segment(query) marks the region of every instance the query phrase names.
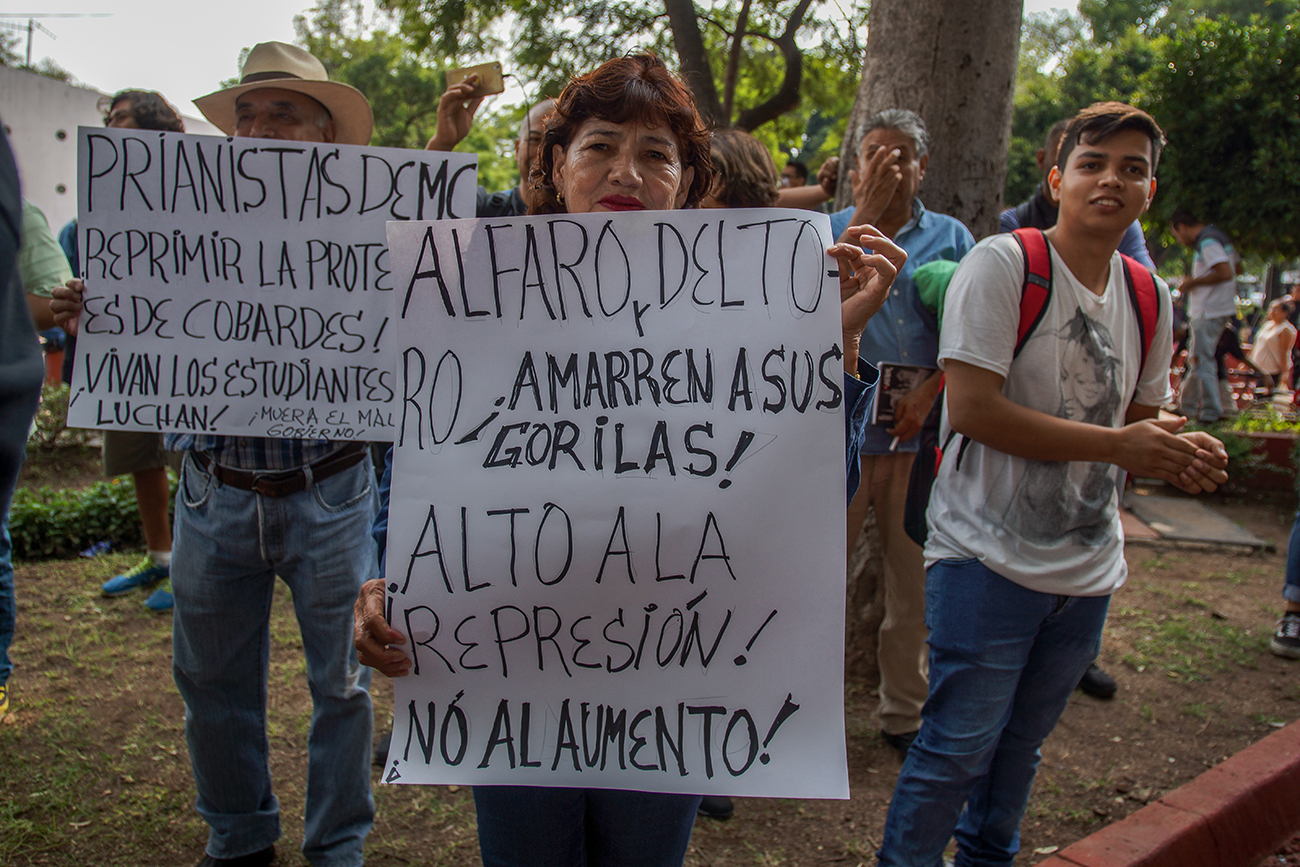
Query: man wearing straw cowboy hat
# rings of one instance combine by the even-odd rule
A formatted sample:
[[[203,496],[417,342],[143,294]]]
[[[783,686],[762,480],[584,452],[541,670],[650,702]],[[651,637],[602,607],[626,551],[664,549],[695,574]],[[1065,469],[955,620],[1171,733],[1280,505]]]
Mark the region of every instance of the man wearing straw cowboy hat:
[[[211,828],[202,866],[255,867],[271,863],[280,831],[277,799],[271,789],[265,716],[270,602],[277,573],[291,586],[313,698],[303,852],[312,865],[360,865],[374,810],[369,772],[372,709],[368,688],[370,669],[359,666],[351,641],[352,603],[377,562],[369,532],[377,502],[365,444],[181,434],[169,436],[168,448],[187,451],[177,500],[172,575],[175,598],[173,674],[186,705],[186,734],[198,794],[196,807]],[[329,80],[322,64],[310,53],[291,45],[271,41],[254,46],[243,65],[240,83],[195,100],[202,113],[223,132],[240,137],[367,145],[374,124],[368,100],[353,87]]]
[[[377,503],[372,466],[364,443],[169,433],[165,448],[185,452],[176,500],[171,574],[174,597],[173,671],[186,708],[186,735],[197,791],[196,808],[211,828],[201,867],[261,867],[275,860],[274,842],[280,835],[279,804],[271,789],[266,722],[269,616],[276,575],[291,587],[313,700],[302,852],[311,864],[346,867],[363,864],[363,843],[373,821],[369,760],[372,719],[368,668],[359,665],[352,644],[352,606],[361,585],[377,568],[371,529]],[[227,135],[274,140],[361,145],[369,143],[373,122],[368,100],[351,86],[331,81],[317,58],[295,46],[273,42],[255,45],[244,63],[240,83],[196,100],[201,112]],[[51,306],[57,322],[75,334],[84,285],[75,279],[54,291]]]

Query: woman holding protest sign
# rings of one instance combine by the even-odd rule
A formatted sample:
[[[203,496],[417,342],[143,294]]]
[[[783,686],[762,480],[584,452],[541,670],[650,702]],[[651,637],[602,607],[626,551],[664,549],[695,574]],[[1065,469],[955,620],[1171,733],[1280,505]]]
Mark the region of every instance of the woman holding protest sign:
[[[548,121],[533,172],[531,214],[544,214],[660,210],[696,207],[713,185],[709,135],[687,89],[655,56],[644,54],[614,59],[568,84]],[[682,864],[700,797],[693,795],[601,789],[512,786],[476,786],[474,792],[483,862],[488,867],[521,865],[671,867]],[[875,371],[858,361],[857,346],[862,329],[881,304],[906,254],[871,226],[856,229],[863,244],[878,252],[870,256],[857,244],[836,244],[826,251],[839,261],[846,392],[846,429],[861,423]],[[356,604],[354,637],[361,661],[392,677],[407,675],[411,663],[399,647],[407,638],[385,622],[385,587],[381,579],[366,583]],[[375,528],[383,556],[391,463],[382,484],[383,510]],[[856,461],[846,458],[846,474],[856,469]],[[846,455],[856,456],[856,448],[850,444]],[[850,497],[857,481],[850,477]]]

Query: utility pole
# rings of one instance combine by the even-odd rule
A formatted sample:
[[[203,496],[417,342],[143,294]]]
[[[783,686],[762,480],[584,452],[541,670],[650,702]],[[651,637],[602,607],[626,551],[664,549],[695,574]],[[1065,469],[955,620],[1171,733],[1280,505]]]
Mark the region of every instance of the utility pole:
[[[115,13],[0,13],[0,18],[26,19],[26,25],[16,22],[0,21],[0,29],[21,32],[25,30],[27,39],[24,66],[30,70],[32,62],[32,46],[34,31],[38,30],[53,39],[57,39],[57,35],[35,19],[64,18],[102,17],[110,17]]]

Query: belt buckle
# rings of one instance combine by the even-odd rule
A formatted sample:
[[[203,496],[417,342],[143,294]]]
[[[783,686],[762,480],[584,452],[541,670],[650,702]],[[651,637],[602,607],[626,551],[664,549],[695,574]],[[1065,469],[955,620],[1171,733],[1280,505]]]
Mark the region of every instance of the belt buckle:
[[[269,474],[260,474],[255,477],[251,490],[260,495],[272,498],[277,498],[289,495],[303,489],[299,487],[294,487],[294,483],[300,481],[302,471],[292,471],[283,473]]]

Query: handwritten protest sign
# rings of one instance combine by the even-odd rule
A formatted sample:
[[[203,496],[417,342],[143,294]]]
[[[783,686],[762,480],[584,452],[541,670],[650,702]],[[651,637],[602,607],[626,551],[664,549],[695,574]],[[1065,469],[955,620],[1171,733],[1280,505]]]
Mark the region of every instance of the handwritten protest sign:
[[[460,154],[84,127],[79,130],[79,259],[86,286],[71,391],[68,423],[78,427],[313,438],[388,440],[391,436],[395,389],[390,315],[394,285],[382,226],[388,220],[473,217],[476,157]]]
[[[826,216],[783,210],[696,210],[389,224],[399,345],[397,422],[386,570],[389,622],[407,636],[413,674],[397,681],[393,745],[384,777],[387,782],[550,785],[804,797],[847,797],[842,697],[844,440],[837,263],[823,254],[832,239]]]

